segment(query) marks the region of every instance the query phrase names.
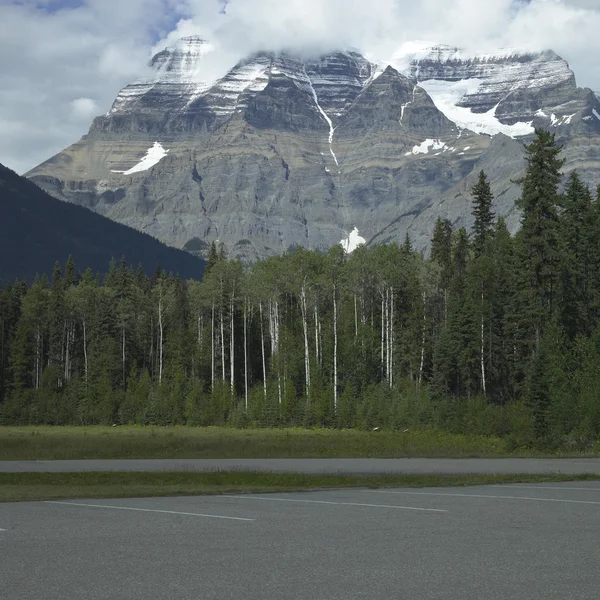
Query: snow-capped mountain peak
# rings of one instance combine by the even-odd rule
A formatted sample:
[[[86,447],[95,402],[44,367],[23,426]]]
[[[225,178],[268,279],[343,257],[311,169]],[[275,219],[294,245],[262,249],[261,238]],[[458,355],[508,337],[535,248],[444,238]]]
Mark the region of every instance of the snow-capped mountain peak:
[[[537,52],[509,49],[474,54],[456,47],[420,42],[405,43],[388,62],[347,50],[313,57],[290,52],[258,52],[224,71],[230,55],[198,37],[189,37],[171,45],[154,56],[147,76],[121,91],[109,114],[95,118],[88,137],[28,173],[35,182],[62,199],[80,203],[181,247],[199,248],[214,239],[222,240],[232,256],[248,259],[275,254],[295,245],[326,249],[341,240],[347,252],[366,239],[369,244],[403,240],[409,226],[414,247],[425,248],[437,215],[469,227],[470,190],[480,169],[488,171],[498,199],[496,211],[510,218],[511,228],[519,224],[513,204],[517,192],[512,180],[523,166],[521,142],[510,139],[529,136],[537,126],[558,132],[568,150],[567,168],[577,168],[595,186],[600,165],[596,150],[600,136],[600,103],[592,91],[578,88],[568,64],[551,51]]]
[[[154,56],[150,63],[150,71],[149,75],[122,89],[114,102],[109,114],[125,113],[131,110],[134,106],[138,109],[151,104],[161,97],[169,98],[169,102],[174,102],[177,98],[181,98],[183,105],[188,104],[211,87],[212,82],[207,80],[204,65],[205,57],[215,50],[213,45],[199,36],[190,36],[179,39],[173,46],[166,48]]]

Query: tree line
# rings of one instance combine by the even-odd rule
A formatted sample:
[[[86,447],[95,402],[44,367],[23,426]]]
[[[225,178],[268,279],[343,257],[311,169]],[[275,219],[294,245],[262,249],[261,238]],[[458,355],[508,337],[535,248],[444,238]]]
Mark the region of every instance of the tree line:
[[[102,280],[89,269],[80,274],[72,260],[28,286],[20,281],[0,286],[0,422],[4,424],[165,424],[363,428],[441,428],[449,431],[513,436],[515,445],[598,439],[600,431],[600,202],[574,171],[561,187],[562,153],[552,134],[539,129],[533,142],[525,147],[526,174],[520,181],[521,229],[511,237],[503,219],[494,215],[492,190],[484,171],[473,189],[474,230],[454,229],[450,221],[437,218],[428,259],[414,250],[409,242],[358,249],[348,256],[339,245],[324,254],[301,249],[245,267],[239,261],[229,260],[213,245],[203,281],[186,281],[159,270],[150,276],[120,260]]]

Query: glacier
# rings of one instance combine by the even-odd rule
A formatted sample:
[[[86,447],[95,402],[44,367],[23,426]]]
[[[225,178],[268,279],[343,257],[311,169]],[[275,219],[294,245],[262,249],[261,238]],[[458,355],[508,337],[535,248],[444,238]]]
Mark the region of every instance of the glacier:
[[[427,81],[419,82],[418,86],[423,88],[430,96],[438,109],[443,113],[461,129],[468,129],[476,133],[493,136],[501,133],[512,138],[525,136],[533,134],[535,130],[531,122],[519,122],[509,125],[503,123],[496,117],[497,105],[485,113],[475,113],[469,108],[458,105],[467,94],[475,94],[481,86],[482,81],[478,79],[463,80],[456,82],[432,79]]]

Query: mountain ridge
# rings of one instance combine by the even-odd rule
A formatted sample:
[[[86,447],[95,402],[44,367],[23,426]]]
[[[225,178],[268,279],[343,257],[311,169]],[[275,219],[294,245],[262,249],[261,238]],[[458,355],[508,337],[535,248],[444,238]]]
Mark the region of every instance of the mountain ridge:
[[[468,185],[480,168],[490,171],[498,200],[495,208],[515,230],[519,220],[513,204],[519,190],[509,182],[523,169],[521,142],[538,127],[553,129],[567,145],[567,169],[579,168],[588,184],[600,183],[600,157],[595,148],[600,135],[600,103],[592,91],[579,89],[568,63],[551,51],[469,57],[450,47],[415,45],[396,54],[390,65],[374,62],[353,51],[334,52],[320,57],[307,58],[284,53],[257,53],[240,62],[216,82],[202,82],[202,64],[210,54],[206,41],[192,36],[154,56],[155,76],[122,89],[109,113],[95,118],[86,137],[26,174],[52,195],[90,208],[113,219],[148,232],[171,245],[205,254],[211,241],[220,240],[231,255],[249,262],[297,246],[325,249],[347,238],[356,227],[369,244],[381,239],[401,242],[408,231],[419,250],[427,247],[435,216],[445,216],[460,226],[470,224]]]

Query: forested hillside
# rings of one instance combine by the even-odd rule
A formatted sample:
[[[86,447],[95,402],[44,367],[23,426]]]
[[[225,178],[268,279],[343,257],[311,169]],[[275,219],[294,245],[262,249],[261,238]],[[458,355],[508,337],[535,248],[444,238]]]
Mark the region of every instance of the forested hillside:
[[[162,273],[151,276],[114,263],[102,282],[89,269],[79,276],[73,262],[28,286],[22,283],[5,285],[0,294],[0,417],[3,424],[170,424],[256,426],[383,427],[399,429],[434,427],[452,431],[511,435],[516,445],[598,439],[600,432],[600,203],[574,172],[562,187],[560,150],[551,134],[540,130],[525,152],[528,169],[521,185],[522,230],[513,238],[492,211],[492,193],[484,172],[473,191],[474,231],[453,230],[450,222],[438,219],[430,258],[424,259],[409,244],[360,248],[348,257],[338,245],[326,255],[300,250],[246,267],[213,251],[202,282],[182,280]]]
[[[112,257],[118,258],[125,254],[134,265],[141,263],[146,270],[154,271],[158,265],[167,270],[180,273],[182,277],[201,278],[205,262],[184,251],[167,246],[151,236],[103,217],[86,208],[58,200],[50,196],[30,181],[0,164],[0,279],[7,280],[19,279],[32,283],[37,273],[50,272],[55,261],[71,255],[80,264],[105,274]]]

